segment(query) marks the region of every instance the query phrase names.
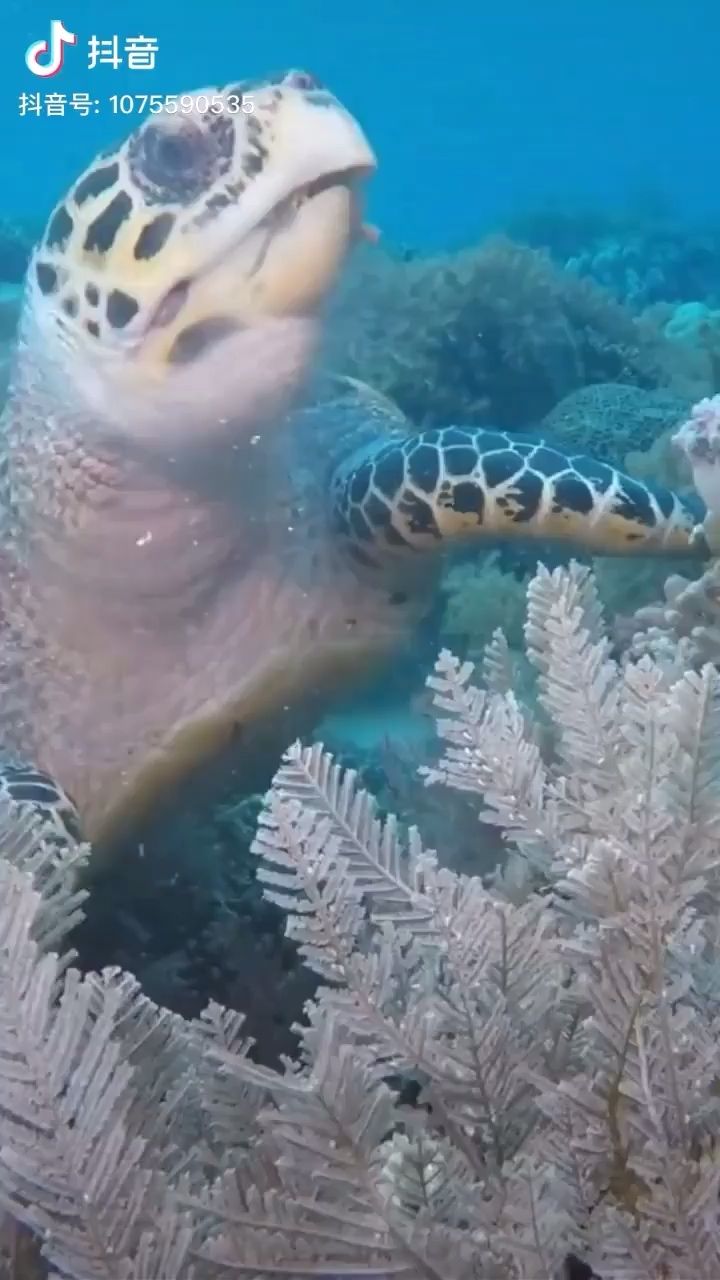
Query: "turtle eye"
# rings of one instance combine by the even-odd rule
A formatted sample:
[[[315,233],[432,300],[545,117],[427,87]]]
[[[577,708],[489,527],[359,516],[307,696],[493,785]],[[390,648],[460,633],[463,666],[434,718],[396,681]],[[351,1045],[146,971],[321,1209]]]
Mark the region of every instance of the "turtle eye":
[[[169,116],[148,122],[130,138],[128,149],[128,159],[132,178],[142,192],[156,201],[184,204],[192,203],[220,176],[228,170],[233,154],[235,135],[230,117],[214,117],[215,128],[209,128],[205,118]]]
[[[203,174],[210,158],[207,135],[192,123],[184,122],[180,128],[172,128],[150,125],[145,132],[143,142],[143,166],[147,178],[155,186],[162,189],[172,189],[180,182],[184,183],[195,174]]]

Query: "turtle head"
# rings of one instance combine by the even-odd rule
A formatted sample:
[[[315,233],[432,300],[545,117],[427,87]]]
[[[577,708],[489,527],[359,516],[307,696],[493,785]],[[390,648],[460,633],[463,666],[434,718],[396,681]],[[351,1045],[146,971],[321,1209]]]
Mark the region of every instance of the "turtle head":
[[[321,307],[360,228],[360,187],[375,165],[373,154],[356,120],[307,73],[291,72],[275,79],[180,95],[152,114],[117,148],[99,155],[53,211],[28,273],[24,333],[32,325],[32,348],[55,362],[67,390],[70,386],[96,418],[152,438],[155,432],[202,433],[213,419],[248,422],[292,397],[312,354]]]

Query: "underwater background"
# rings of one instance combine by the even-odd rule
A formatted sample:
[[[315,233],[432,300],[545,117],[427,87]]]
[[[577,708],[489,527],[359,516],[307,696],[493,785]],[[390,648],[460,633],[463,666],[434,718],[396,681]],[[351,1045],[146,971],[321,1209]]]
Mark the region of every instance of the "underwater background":
[[[50,18],[60,18],[80,39],[51,88],[100,96],[130,92],[176,92],[288,66],[305,66],[328,84],[360,118],[378,152],[381,167],[373,189],[371,213],[391,239],[441,247],[467,239],[501,215],[546,201],[617,206],[655,199],[690,217],[713,213],[720,205],[720,175],[715,159],[719,113],[717,82],[720,12],[705,0],[593,0],[507,1],[503,5],[455,1],[441,5],[403,0],[368,0],[354,5],[296,0],[217,0],[209,7],[173,0],[102,5],[95,0],[68,0],[60,6],[47,0],[4,0],[0,63],[3,109],[3,205],[6,213],[41,214],[94,152],[126,126],[107,108],[87,119],[19,119],[16,95],[38,86],[23,64],[26,45],[46,35]],[[158,40],[157,68],[149,73],[101,66],[89,73],[84,45],[94,33],[97,37],[148,35]]]
[[[630,468],[641,477],[689,487],[666,442],[693,402],[720,389],[720,170],[715,160],[720,114],[717,85],[720,14],[702,0],[677,4],[510,0],[502,6],[369,0],[357,7],[296,2],[187,4],[21,3],[5,0],[0,54],[4,131],[0,256],[0,336],[9,351],[17,316],[19,286],[32,240],[60,194],[97,151],[134,127],[141,116],[112,111],[112,96],[181,92],[288,67],[307,67],[359,117],[379,157],[367,217],[381,229],[380,247],[361,250],[338,297],[328,363],[387,394],[415,424],[475,423],[536,430]],[[263,1057],[274,1057],[309,985],[274,909],[258,899],[249,852],[261,792],[278,761],[263,761],[251,788],[241,771],[227,779],[218,797],[207,779],[160,819],[94,890],[77,946],[87,965],[120,964],[137,973],[150,997],[192,1014],[211,996],[247,1011]],[[449,822],[415,778],[430,750],[422,687],[440,645],[477,660],[499,625],[519,648],[526,587],[539,550],[499,549],[457,557],[445,575],[435,610],[391,672],[331,710],[315,730],[392,809],[461,865],[477,852],[477,814],[460,798]],[[657,599],[672,568],[693,577],[691,564],[594,564],[620,645],[634,609]],[[87,65],[87,40],[142,35],[157,39],[156,67],[147,71]],[[79,37],[58,77],[40,82],[24,66],[24,50],[58,18]],[[84,118],[70,108],[55,118],[20,111],[21,94],[88,94],[98,105]],[[492,834],[483,836],[484,865],[491,867],[502,851]],[[569,558],[549,548],[541,557],[550,565]]]

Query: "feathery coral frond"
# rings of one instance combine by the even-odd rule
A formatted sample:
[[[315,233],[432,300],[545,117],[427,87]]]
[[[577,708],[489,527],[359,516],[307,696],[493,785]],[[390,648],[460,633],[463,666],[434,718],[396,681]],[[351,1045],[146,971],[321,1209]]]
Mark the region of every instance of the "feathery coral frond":
[[[432,677],[441,754],[424,781],[461,790],[477,802],[478,820],[501,828],[512,858],[533,868],[526,877],[461,875],[441,865],[413,830],[407,836],[320,746],[290,748],[265,800],[254,848],[266,896],[286,911],[288,932],[324,983],[306,1009],[296,1060],[275,1071],[255,1065],[240,1016],[213,1004],[192,1024],[151,1004],[130,976],[114,970],[81,978],[63,958],[44,953],[48,940],[64,938],[81,905],[72,887],[72,858],[44,844],[42,830],[19,811],[0,814],[0,994],[0,1203],[44,1235],[44,1251],[63,1278],[215,1280],[220,1276],[401,1277],[405,1280],[517,1280],[571,1275],[571,1257],[607,1280],[665,1275],[712,1280],[720,1271],[720,1070],[720,677],[714,665],[680,672],[677,663],[611,656],[591,574],[576,566],[537,574],[530,587],[526,644],[536,683],[525,704],[506,678],[508,653],[497,636],[483,666],[488,687],[474,687],[475,669],[443,651]]]

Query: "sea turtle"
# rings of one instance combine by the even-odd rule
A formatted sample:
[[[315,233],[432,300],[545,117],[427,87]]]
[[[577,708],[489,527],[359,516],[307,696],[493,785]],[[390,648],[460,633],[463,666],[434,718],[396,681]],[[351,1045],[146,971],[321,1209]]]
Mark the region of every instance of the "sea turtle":
[[[17,353],[2,424],[3,454],[0,476],[0,713],[6,757],[2,778],[11,795],[47,808],[65,828],[79,818],[89,838],[103,845],[203,760],[213,759],[238,729],[260,724],[402,643],[431,596],[438,548],[464,538],[566,539],[599,553],[705,553],[693,516],[673,493],[648,489],[593,459],[567,456],[538,440],[460,426],[416,432],[379,399],[346,381],[320,401],[307,375],[313,365],[325,300],[362,225],[359,188],[376,163],[361,128],[334,97],[304,72],[187,96],[144,120],[124,143],[99,155],[53,211],[29,268]]]

